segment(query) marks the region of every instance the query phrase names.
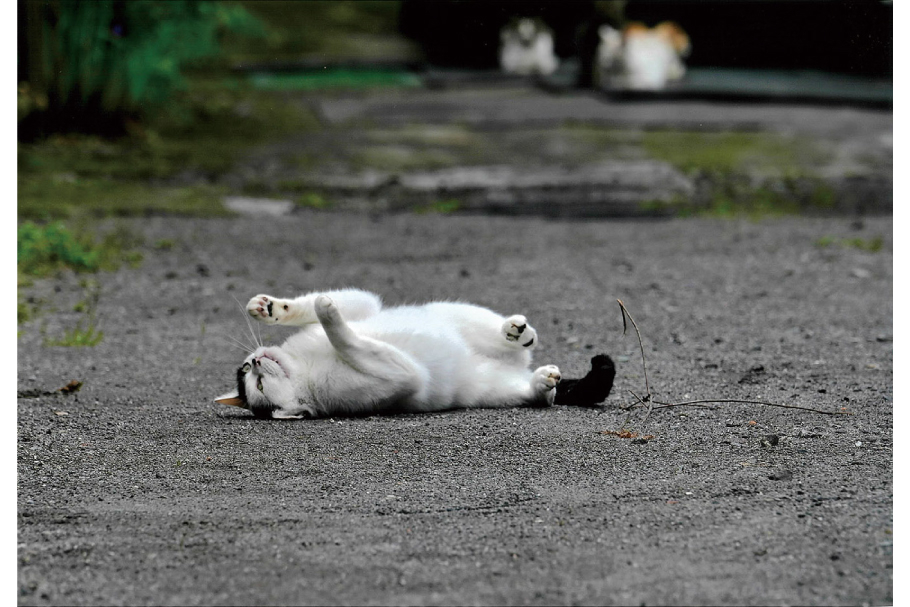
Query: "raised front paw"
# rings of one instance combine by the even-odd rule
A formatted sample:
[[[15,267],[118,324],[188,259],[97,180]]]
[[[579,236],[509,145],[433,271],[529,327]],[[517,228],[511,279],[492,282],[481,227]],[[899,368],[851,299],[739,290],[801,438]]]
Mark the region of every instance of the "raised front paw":
[[[330,297],[321,293],[315,298],[314,306],[317,317],[323,323],[327,322],[340,321],[340,315],[336,302]]]
[[[536,331],[528,323],[526,318],[522,315],[513,315],[505,320],[502,325],[501,331],[506,340],[522,347],[530,348],[536,344]]]
[[[284,300],[263,294],[251,298],[246,307],[248,313],[256,319],[269,324],[278,324],[289,311],[290,303]]]

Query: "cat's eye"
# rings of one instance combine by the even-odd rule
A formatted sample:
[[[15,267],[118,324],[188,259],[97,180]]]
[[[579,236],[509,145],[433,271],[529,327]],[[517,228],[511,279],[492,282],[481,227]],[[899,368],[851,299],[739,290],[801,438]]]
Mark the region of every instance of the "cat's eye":
[[[243,363],[245,364],[241,367],[241,371],[245,373],[249,372],[251,368],[251,367],[250,363]]]
[[[257,387],[260,391],[261,393],[263,390],[263,386],[261,377],[260,377],[257,383]]]

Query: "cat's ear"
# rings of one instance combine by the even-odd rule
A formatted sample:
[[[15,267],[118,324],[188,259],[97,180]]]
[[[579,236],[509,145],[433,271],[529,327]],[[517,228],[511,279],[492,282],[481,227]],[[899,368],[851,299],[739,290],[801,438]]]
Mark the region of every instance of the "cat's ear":
[[[214,402],[226,405],[235,406],[247,409],[249,408],[245,402],[239,397],[239,393],[235,390],[221,395],[215,398]]]

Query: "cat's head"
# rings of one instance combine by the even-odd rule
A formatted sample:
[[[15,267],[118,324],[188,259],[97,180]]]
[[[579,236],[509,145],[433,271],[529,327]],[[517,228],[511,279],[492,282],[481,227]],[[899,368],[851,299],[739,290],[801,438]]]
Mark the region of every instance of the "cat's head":
[[[236,389],[215,398],[215,402],[226,405],[236,406],[250,410],[256,417],[267,419],[296,419],[315,415],[315,410],[298,397],[293,379],[297,372],[297,363],[279,347],[260,347],[246,358],[236,371],[237,385]]]

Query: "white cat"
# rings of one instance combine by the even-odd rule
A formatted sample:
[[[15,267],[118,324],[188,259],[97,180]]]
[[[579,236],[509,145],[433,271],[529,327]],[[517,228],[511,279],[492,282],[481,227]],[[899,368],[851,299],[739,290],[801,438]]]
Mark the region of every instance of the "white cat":
[[[553,73],[559,65],[559,60],[554,51],[554,41],[552,31],[539,19],[522,18],[502,28],[500,34],[500,47],[499,51],[500,67],[504,72],[525,75],[538,74],[547,75]]]
[[[214,402],[246,408],[258,417],[277,419],[398,412],[425,412],[459,408],[524,406],[545,407],[552,405],[561,374],[555,365],[546,365],[530,371],[531,351],[537,344],[537,333],[520,314],[505,318],[490,310],[470,304],[443,302],[383,309],[378,296],[361,290],[352,289],[310,294],[290,300],[259,294],[248,302],[246,312],[263,323],[302,327],[279,347],[259,347],[245,359],[237,372],[237,389],[216,398]]]

